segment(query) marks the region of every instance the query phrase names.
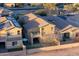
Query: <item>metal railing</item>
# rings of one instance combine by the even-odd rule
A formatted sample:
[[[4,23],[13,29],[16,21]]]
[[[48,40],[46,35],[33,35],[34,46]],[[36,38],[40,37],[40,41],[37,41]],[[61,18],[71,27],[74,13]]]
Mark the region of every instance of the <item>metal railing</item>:
[[[7,41],[17,40],[21,40],[22,39],[21,35],[13,35],[11,36],[7,36]]]
[[[3,41],[8,41],[17,40],[21,40],[22,39],[21,35],[13,35],[9,36],[5,35],[0,35],[0,42]]]
[[[0,42],[5,41],[6,41],[7,37],[6,35],[0,35]]]

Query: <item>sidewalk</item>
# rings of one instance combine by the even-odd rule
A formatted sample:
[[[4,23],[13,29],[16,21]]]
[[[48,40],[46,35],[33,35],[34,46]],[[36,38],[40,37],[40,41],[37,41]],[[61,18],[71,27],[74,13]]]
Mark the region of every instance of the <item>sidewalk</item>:
[[[0,56],[26,56],[27,51],[26,53],[26,48],[27,47],[23,46],[23,50],[18,51],[8,52],[0,53]]]
[[[0,53],[0,56],[26,56],[26,50],[22,50],[20,51],[16,51],[12,52]]]
[[[51,51],[44,52],[34,53],[27,56],[79,56],[79,47],[76,47],[72,48],[64,49]]]
[[[32,49],[28,49],[27,51],[28,55],[41,52],[53,51],[56,50],[67,49],[77,47],[79,47],[79,43],[69,43],[71,44],[66,44],[55,46],[45,47]]]

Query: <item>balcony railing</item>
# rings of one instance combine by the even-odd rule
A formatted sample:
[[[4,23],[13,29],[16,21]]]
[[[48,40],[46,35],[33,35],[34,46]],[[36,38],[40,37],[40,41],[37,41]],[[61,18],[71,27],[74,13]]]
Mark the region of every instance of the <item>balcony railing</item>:
[[[0,42],[5,41],[10,41],[17,40],[21,40],[22,39],[21,35],[13,35],[9,36],[5,35],[0,35]]]
[[[0,35],[0,42],[2,42],[6,41],[6,37],[7,39],[6,35]]]
[[[32,33],[32,35],[31,33],[32,37],[39,37],[40,35],[40,33]]]
[[[13,35],[11,36],[7,36],[7,41],[19,40],[23,39],[22,38],[21,35]]]

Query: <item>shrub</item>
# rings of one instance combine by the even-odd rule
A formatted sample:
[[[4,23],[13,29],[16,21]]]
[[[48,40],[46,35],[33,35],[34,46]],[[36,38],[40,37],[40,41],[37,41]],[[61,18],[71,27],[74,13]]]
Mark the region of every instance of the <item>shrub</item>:
[[[38,48],[43,47],[39,44],[34,44],[32,45],[27,45],[26,48],[29,49]]]
[[[41,16],[47,16],[47,14],[44,10],[40,9],[42,10],[38,10],[34,13]]]
[[[23,48],[21,46],[20,48],[16,48],[8,49],[8,52],[17,51],[23,50]]]

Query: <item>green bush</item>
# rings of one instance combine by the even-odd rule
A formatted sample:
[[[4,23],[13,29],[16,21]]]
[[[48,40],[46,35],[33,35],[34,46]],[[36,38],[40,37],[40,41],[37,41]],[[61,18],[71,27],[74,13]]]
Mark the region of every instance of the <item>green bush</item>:
[[[47,16],[47,14],[44,10],[40,9],[42,10],[38,10],[34,13],[41,16]]]
[[[32,45],[27,45],[26,48],[29,49],[38,48],[43,47],[39,44],[34,44]]]
[[[8,49],[8,52],[17,51],[23,50],[23,48],[11,48],[13,49]]]

